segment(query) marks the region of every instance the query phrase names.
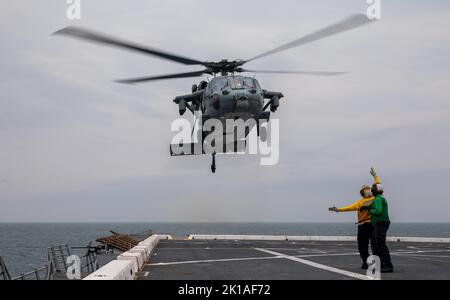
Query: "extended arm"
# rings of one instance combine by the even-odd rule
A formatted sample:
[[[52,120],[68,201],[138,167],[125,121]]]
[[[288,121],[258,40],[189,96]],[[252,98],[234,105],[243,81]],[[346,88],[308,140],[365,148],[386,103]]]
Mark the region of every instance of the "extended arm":
[[[338,207],[338,212],[347,212],[356,211],[360,210],[361,206],[361,200],[358,201],[348,206],[343,207],[339,208]]]

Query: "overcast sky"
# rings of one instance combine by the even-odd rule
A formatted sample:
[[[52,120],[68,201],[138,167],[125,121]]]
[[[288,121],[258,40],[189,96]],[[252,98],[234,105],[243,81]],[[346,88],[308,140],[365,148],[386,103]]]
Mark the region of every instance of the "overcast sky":
[[[251,68],[330,71],[349,71],[348,75],[332,78],[279,75],[257,75],[263,88],[285,93],[281,108],[275,116],[280,119],[281,149],[279,165],[264,167],[259,165],[259,157],[237,156],[218,157],[218,174],[210,175],[210,157],[170,158],[168,145],[173,135],[169,127],[179,111],[172,101],[175,95],[186,94],[195,80],[183,79],[130,86],[113,83],[114,79],[194,70],[198,69],[49,34],[68,25],[79,25],[201,60],[246,59],[357,13],[365,13],[366,0],[328,1],[185,1],[110,1],[96,0],[82,1],[82,20],[73,22],[66,19],[66,1],[42,0],[38,1],[2,1],[0,12],[0,222],[17,221],[92,221],[155,222],[159,221],[324,222],[354,222],[354,214],[332,214],[327,211],[328,206],[347,205],[358,199],[360,186],[372,182],[368,169],[375,165],[384,184],[393,222],[450,222],[450,149],[450,1],[383,1],[382,21],[368,26],[256,61],[247,66]]]

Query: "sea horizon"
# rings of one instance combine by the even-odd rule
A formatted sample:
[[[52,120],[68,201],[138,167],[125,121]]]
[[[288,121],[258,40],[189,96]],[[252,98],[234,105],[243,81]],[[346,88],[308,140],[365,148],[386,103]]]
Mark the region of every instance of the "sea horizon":
[[[242,221],[219,221],[215,222],[201,221],[155,221],[150,222],[146,221],[103,221],[99,222],[95,221],[0,221],[0,224],[349,224],[349,222],[342,221],[330,222],[322,221],[300,222],[277,222],[279,221],[269,222],[252,221],[246,222]],[[417,221],[397,221],[391,223],[400,224],[450,224],[450,222],[439,222]]]

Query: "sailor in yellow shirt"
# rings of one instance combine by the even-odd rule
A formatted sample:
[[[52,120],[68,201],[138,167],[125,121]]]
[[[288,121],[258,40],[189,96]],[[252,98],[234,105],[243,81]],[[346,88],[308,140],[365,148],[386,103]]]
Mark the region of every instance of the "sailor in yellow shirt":
[[[372,253],[377,254],[374,253],[375,245],[373,238],[373,228],[371,222],[371,216],[368,210],[363,208],[371,205],[372,201],[375,199],[372,194],[370,186],[363,186],[360,193],[363,198],[357,201],[351,205],[341,208],[333,207],[328,210],[338,212],[348,212],[357,211],[358,223],[358,232],[357,236],[358,244],[358,249],[363,263],[361,267],[363,269],[367,269],[367,259],[369,256],[369,240],[372,248]],[[373,167],[370,172],[374,179],[374,184],[379,184],[380,181]]]

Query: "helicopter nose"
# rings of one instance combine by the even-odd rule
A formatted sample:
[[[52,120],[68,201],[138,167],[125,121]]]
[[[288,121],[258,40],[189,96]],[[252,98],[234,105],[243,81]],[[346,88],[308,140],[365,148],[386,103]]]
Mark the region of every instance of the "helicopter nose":
[[[238,95],[236,97],[237,102],[238,101],[245,101],[249,99],[248,95],[242,94]]]
[[[234,108],[239,110],[248,109],[250,105],[249,100],[249,96],[245,94],[238,94],[235,96],[234,107]]]

